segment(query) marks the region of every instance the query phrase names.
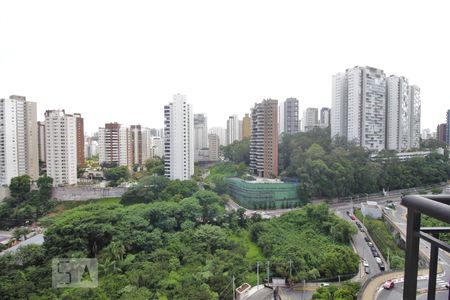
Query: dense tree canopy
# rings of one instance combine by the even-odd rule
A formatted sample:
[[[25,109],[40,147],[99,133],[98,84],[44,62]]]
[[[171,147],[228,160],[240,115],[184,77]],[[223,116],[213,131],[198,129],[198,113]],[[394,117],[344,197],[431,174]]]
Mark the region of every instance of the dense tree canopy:
[[[371,158],[371,152],[339,139],[331,144],[329,129],[316,128],[311,131],[297,134],[284,136],[279,147],[281,176],[298,177],[300,181],[300,194],[302,198],[319,197],[329,198],[379,192],[383,189],[388,190],[407,188],[446,181],[450,173],[450,166],[444,156],[434,153],[426,157],[416,157],[404,162],[400,161],[392,151],[381,151],[376,158]]]
[[[260,222],[252,225],[251,230],[252,239],[261,247],[265,256],[269,258],[278,274],[285,277],[289,276],[288,262],[292,259],[295,269],[292,279],[299,281],[304,279],[333,278],[339,275],[350,275],[358,271],[359,258],[348,245],[350,235],[355,233],[355,228],[329,211],[328,206],[323,204],[317,206],[307,205],[305,208],[288,213],[278,218],[272,219],[268,222]]]
[[[55,202],[51,199],[52,193],[52,188],[53,178],[45,176],[38,178],[37,183],[38,189],[31,190],[31,184],[29,176],[20,176],[12,178],[10,187],[11,191],[11,197],[5,198],[4,200],[0,205],[0,229],[6,229],[32,222],[43,216],[53,209]]]
[[[110,185],[112,186],[116,186],[121,183],[121,182],[126,180],[130,177],[130,173],[127,166],[121,166],[120,167],[116,167],[108,168],[104,169],[104,175],[106,179],[110,181]]]
[[[234,141],[233,143],[228,145],[223,148],[223,151],[224,157],[232,162],[236,163],[240,163],[242,162],[248,165],[250,162],[249,150],[250,148],[250,139],[248,138],[244,138],[243,140],[239,141]]]

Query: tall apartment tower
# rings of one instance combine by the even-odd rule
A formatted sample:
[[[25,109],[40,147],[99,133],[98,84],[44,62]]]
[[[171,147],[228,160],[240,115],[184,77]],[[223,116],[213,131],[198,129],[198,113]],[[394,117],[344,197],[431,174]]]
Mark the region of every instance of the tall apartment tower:
[[[278,100],[266,99],[260,103],[256,103],[251,112],[252,122],[252,133],[250,141],[250,169],[256,176],[269,178],[270,177],[278,176]]]
[[[447,143],[446,135],[447,131],[447,125],[446,123],[442,123],[437,126],[437,133],[436,135],[438,140],[442,142]]]
[[[295,98],[288,98],[280,104],[279,109],[279,134],[295,134],[300,131],[298,126],[299,124],[298,119],[299,121],[299,101]]]
[[[250,114],[245,114],[242,121],[242,138],[250,138],[251,136],[251,119],[249,115]]]
[[[0,99],[0,185],[4,184],[9,185],[11,178],[23,175],[28,175],[35,181],[39,175],[38,141],[37,116],[36,103],[27,101],[25,97],[12,95],[7,99]]]
[[[416,85],[411,85],[410,88],[409,93],[410,105],[409,103],[410,110],[409,114],[410,118],[410,127],[409,148],[420,148],[421,124],[421,105],[420,88]]]
[[[447,110],[446,117],[447,122],[445,123],[447,124],[446,129],[446,140],[449,145],[450,143],[450,110]]]
[[[73,185],[77,183],[77,129],[76,118],[74,115],[66,114],[64,110],[46,110],[45,115],[46,145],[47,153],[46,163],[47,167],[47,175],[53,178],[53,186],[64,185]]]
[[[331,109],[326,107],[322,107],[320,111],[320,123],[321,127],[326,128],[330,126],[330,123]]]
[[[410,90],[408,80],[402,76],[392,75],[386,79],[387,87],[386,119],[386,148],[390,150],[395,150],[401,152],[407,150],[410,146],[410,100],[409,96]]]
[[[85,160],[84,145],[85,141],[84,136],[84,120],[79,113],[75,113],[73,114],[76,119],[76,125],[77,145],[77,166],[82,168],[85,164]]]
[[[385,149],[386,106],[386,77],[384,71],[374,68],[357,66],[351,69],[347,69],[345,73],[339,73],[333,76],[333,95],[331,113],[331,130],[332,138],[339,136],[343,136],[349,141],[355,142],[356,144],[369,150],[381,150]]]
[[[227,121],[227,144],[231,144],[235,141],[238,141],[242,139],[241,136],[239,128],[239,120],[237,115],[231,115]]]
[[[38,156],[40,161],[45,162],[46,160],[46,145],[45,126],[45,122],[38,122]]]
[[[345,73],[338,73],[333,75],[332,82],[332,98],[331,121],[331,137],[333,140],[339,137],[346,138],[347,136],[347,129],[348,125],[347,120],[348,107],[347,90],[347,82]]]
[[[152,149],[152,157],[157,157],[162,158],[164,155],[164,140],[162,137],[158,136],[153,136],[151,137]]]
[[[318,109],[316,108],[307,108],[303,113],[303,127],[304,131],[309,131],[313,129],[315,127],[319,125],[318,114]]]
[[[207,148],[208,148],[208,133],[207,122],[207,118],[205,114],[194,114],[194,149],[197,153],[200,149]]]
[[[209,145],[209,150],[208,148],[209,154],[209,160],[212,161],[218,161],[219,159],[219,149],[220,143],[218,135],[214,134],[210,134],[208,135]]]
[[[99,128],[98,140],[99,154],[99,164],[106,164],[116,166],[125,166],[130,167],[132,163],[131,160],[131,147],[129,129],[117,123],[106,123],[104,128]]]
[[[188,104],[185,95],[177,94],[173,96],[173,102],[168,105],[164,106],[165,130],[164,129],[165,143],[165,162],[165,176],[171,179],[188,180],[194,173],[194,123],[192,105]]]
[[[213,127],[209,130],[209,133],[214,134],[215,134],[219,137],[220,145],[225,146],[227,145],[227,131],[225,128],[219,127]],[[251,128],[251,125],[250,126]]]
[[[130,125],[130,156],[131,164],[142,165],[146,162],[145,161],[153,157],[152,141],[151,130],[140,125]]]

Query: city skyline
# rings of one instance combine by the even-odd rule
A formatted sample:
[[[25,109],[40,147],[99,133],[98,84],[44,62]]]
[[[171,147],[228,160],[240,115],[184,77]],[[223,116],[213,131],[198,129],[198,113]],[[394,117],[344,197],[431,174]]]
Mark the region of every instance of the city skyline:
[[[159,128],[163,125],[162,108],[175,92],[188,95],[195,111],[208,113],[210,127],[224,126],[228,115],[238,114],[240,118],[257,102],[266,97],[283,101],[290,96],[299,99],[301,107],[331,107],[331,75],[350,66],[365,65],[383,69],[388,74],[408,74],[408,79],[420,86],[423,102],[422,128],[435,128],[435,111],[445,111],[445,72],[450,66],[446,56],[450,49],[448,41],[441,38],[450,24],[445,15],[446,2],[437,2],[432,6],[409,1],[382,2],[370,9],[370,15],[384,17],[382,22],[367,22],[367,11],[358,1],[349,1],[346,5],[329,1],[325,5],[317,3],[286,3],[273,5],[256,2],[241,3],[231,2],[216,7],[206,2],[176,3],[178,5],[137,3],[131,6],[108,2],[79,2],[69,5],[44,1],[25,5],[16,2],[2,3],[2,11],[6,12],[0,23],[0,33],[6,46],[0,49],[0,68],[4,71],[0,75],[0,95],[25,95],[30,101],[39,102],[38,119],[42,121],[45,110],[58,108],[84,115],[86,132],[93,133],[99,125],[116,120],[128,125],[134,124],[136,120],[147,126]],[[390,47],[377,46],[372,35],[365,32],[382,32],[384,43]],[[397,24],[405,29],[401,40],[392,28]],[[423,59],[424,47],[434,48],[433,55]],[[435,16],[424,22],[415,22],[428,14]],[[417,40],[413,48],[403,40]],[[347,35],[354,35],[357,39],[343,39]],[[116,108],[122,101],[129,104]],[[353,32],[345,31],[352,26]],[[312,17],[320,13],[321,18]],[[18,18],[27,22],[17,22]],[[332,30],[327,24],[333,24]]]

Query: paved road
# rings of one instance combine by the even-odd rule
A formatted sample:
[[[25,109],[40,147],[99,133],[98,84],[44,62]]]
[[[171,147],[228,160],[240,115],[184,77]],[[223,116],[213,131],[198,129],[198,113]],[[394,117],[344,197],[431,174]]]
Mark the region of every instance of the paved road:
[[[38,245],[42,245],[44,241],[44,235],[42,234],[38,234],[34,236],[27,239],[28,240],[23,241],[16,245],[12,247],[7,249],[0,253],[0,255],[1,255],[12,252],[13,253],[17,251],[20,247],[27,245],[35,244]]]
[[[313,290],[297,291],[292,289],[284,288],[280,288],[280,295],[283,300],[308,300],[312,299],[312,296],[314,292]],[[272,300],[273,298],[273,290],[269,288],[265,288],[260,290],[247,299],[250,300]]]
[[[367,231],[363,225],[364,231],[362,233],[356,225],[356,222],[362,223],[357,220],[353,221],[346,213],[347,209],[339,209],[335,212],[338,216],[353,224],[357,230],[357,233],[352,237],[354,245],[356,249],[357,254],[368,262],[369,266],[370,273],[368,274],[364,273],[364,268],[361,261],[360,268],[361,272],[360,273],[360,278],[362,281],[381,272],[379,267],[377,263],[367,242],[365,241],[365,237],[367,237],[373,242],[373,241],[367,233]],[[378,249],[377,247],[378,253],[380,253]],[[352,210],[348,210],[349,212]]]

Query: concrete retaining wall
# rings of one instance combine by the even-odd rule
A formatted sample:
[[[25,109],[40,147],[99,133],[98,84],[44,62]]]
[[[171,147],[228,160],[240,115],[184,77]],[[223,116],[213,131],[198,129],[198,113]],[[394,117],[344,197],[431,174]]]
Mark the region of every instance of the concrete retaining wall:
[[[105,188],[85,186],[79,186],[77,187],[57,187],[53,188],[53,198],[60,201],[84,201],[92,199],[99,199],[113,197],[120,197],[129,189],[125,187],[115,187]]]
[[[10,194],[9,188],[4,186],[0,186],[0,202],[3,201],[4,198],[9,196]]]

